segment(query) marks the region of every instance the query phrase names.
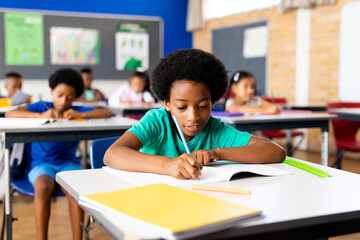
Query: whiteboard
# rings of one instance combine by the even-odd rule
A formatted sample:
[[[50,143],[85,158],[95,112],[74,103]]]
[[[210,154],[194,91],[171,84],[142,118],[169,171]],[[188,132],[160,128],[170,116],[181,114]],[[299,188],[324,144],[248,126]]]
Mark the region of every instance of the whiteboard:
[[[344,5],[341,10],[340,29],[340,45],[339,68],[339,81],[338,96],[341,101],[355,101],[360,102],[360,30],[359,26],[360,18],[360,1],[354,1],[356,2],[351,2]]]

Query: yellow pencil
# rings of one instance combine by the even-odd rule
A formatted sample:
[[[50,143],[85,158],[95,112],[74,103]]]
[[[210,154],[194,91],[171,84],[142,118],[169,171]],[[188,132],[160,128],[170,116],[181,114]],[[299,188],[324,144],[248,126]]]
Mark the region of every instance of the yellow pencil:
[[[83,118],[74,118],[70,120],[77,121],[85,121],[85,119]]]
[[[222,192],[238,194],[251,194],[251,191],[247,190],[240,189],[228,188],[214,187],[208,186],[192,185],[191,188],[193,190],[198,190],[213,191]]]

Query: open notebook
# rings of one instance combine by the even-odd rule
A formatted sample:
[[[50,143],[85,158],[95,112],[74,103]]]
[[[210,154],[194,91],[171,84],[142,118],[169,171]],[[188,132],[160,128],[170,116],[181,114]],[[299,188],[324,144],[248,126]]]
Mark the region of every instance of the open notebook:
[[[22,127],[20,128],[27,127],[34,127],[41,126],[41,125],[57,121],[55,119],[37,118],[0,118],[0,127],[13,128]]]
[[[230,181],[233,176],[239,173],[243,173],[247,172],[265,176],[276,176],[290,174],[290,172],[278,169],[265,164],[226,164],[222,165],[204,166],[199,180],[180,180],[169,176],[151,173],[145,173],[124,171],[115,169],[108,167],[102,167],[107,171],[137,186],[143,186],[151,184],[161,183],[165,183],[174,186],[186,186],[195,185],[218,182]]]
[[[123,222],[142,232],[145,232],[148,238],[181,239],[198,236],[236,226],[240,222],[254,216],[259,215],[261,211],[225,201],[187,190],[164,184],[155,184],[142,187],[137,187],[116,191],[86,195],[81,195],[79,204],[88,208],[92,208],[107,215],[118,219],[119,224]]]

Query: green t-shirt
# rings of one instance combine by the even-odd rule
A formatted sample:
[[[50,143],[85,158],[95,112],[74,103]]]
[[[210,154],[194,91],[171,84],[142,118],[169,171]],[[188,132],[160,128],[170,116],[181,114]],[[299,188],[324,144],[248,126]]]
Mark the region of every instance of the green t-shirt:
[[[180,138],[177,133],[175,125],[169,113],[163,107],[162,109],[150,110],[146,114],[135,126],[128,130],[139,138],[143,146],[139,151],[148,154],[166,156],[174,158],[186,152],[185,148]],[[250,133],[239,131],[232,127],[211,116],[208,122],[202,131],[191,140],[188,145],[191,152],[202,149],[209,149],[233,147],[243,146],[247,145],[252,136]]]

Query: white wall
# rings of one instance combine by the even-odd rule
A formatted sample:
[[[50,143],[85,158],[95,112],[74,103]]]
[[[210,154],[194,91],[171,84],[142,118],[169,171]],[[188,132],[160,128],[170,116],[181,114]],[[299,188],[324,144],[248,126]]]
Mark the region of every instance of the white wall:
[[[32,80],[24,79],[23,82],[23,86],[22,90],[26,93],[31,94],[32,96],[33,101],[37,101],[41,98],[42,100],[51,101],[50,89],[48,85],[48,80]],[[93,87],[98,89],[104,93],[106,98],[109,98],[112,93],[116,91],[117,87],[129,80],[104,80],[96,79],[93,83]],[[6,96],[7,92],[5,88],[4,87],[4,81],[2,78],[0,81],[0,90],[1,96]]]
[[[356,1],[354,2],[350,2],[344,5],[341,10],[340,29],[340,46],[339,69],[339,99],[342,101],[349,101],[360,102],[360,93],[359,95],[360,87],[360,36],[359,24],[360,20],[360,1]]]

